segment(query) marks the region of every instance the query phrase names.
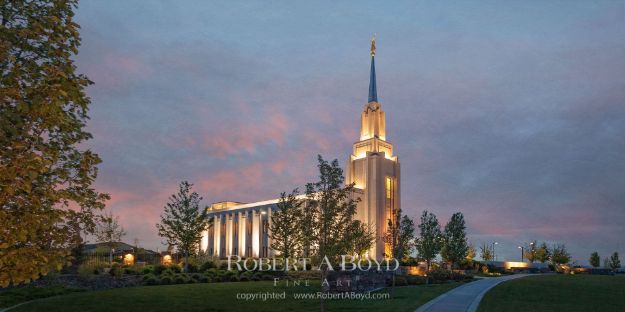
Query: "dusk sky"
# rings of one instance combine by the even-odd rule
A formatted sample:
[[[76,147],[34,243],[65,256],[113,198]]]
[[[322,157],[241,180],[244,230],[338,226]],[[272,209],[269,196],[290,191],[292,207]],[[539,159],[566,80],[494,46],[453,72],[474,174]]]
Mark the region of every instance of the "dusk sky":
[[[87,89],[92,101],[88,128],[95,137],[87,145],[102,157],[96,188],[112,195],[108,204],[128,232],[124,240],[131,243],[135,237],[143,247],[164,250],[155,228],[168,196],[176,191],[180,180],[189,180],[204,198],[203,204],[226,200],[249,202],[276,198],[278,194],[316,180],[316,154],[345,163],[359,134],[360,114],[367,100],[370,61],[369,44],[372,33],[377,33],[376,69],[379,101],[386,113],[387,139],[393,144],[402,166],[402,211],[416,219],[424,209],[434,212],[444,224],[454,211],[464,212],[470,240],[475,246],[498,240],[497,257],[520,261],[519,245],[534,240],[566,244],[576,261],[586,265],[591,252],[597,250],[603,259],[614,251],[625,253],[625,1],[447,1],[365,2],[262,1],[254,2],[225,2],[81,1],[77,14],[83,41],[77,60],[78,70],[96,83]]]

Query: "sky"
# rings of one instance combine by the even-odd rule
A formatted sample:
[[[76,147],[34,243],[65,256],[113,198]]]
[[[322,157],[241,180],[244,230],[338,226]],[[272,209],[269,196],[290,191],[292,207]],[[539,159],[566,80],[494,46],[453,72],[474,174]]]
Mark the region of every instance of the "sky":
[[[424,209],[435,213],[443,225],[457,210],[464,214],[470,241],[476,246],[497,241],[497,259],[521,260],[518,246],[534,240],[566,244],[575,261],[586,265],[591,252],[597,250],[603,259],[614,251],[625,252],[625,1],[411,1],[387,3],[380,1],[257,1],[192,1],[81,1],[75,18],[81,26],[82,45],[76,58],[78,70],[95,82],[87,91],[92,101],[88,129],[95,137],[85,145],[103,158],[95,188],[112,196],[107,205],[119,218],[127,233],[125,240],[152,249],[164,249],[155,227],[166,201],[183,179],[191,182],[206,204],[226,200],[249,202],[270,199],[316,179],[316,154],[345,163],[359,134],[360,114],[368,98],[370,37],[377,33],[376,62],[378,97],[387,118],[387,140],[393,143],[402,167],[402,211],[416,220]]]

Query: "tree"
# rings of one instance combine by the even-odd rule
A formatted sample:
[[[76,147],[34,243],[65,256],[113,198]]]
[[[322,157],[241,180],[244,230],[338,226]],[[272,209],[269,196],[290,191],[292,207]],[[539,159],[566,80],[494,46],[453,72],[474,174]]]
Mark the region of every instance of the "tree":
[[[540,247],[539,246],[536,250],[536,256],[535,260],[540,261],[538,262],[544,263],[548,260],[550,256],[550,252],[545,242],[543,242]]]
[[[335,158],[331,163],[325,160],[319,154],[318,159],[319,181],[306,184],[306,195],[308,203],[307,209],[311,213],[310,222],[307,226],[314,230],[310,242],[317,247],[317,256],[322,260],[327,259],[333,263],[337,263],[340,255],[347,254],[352,247],[352,241],[343,239],[350,236],[349,232],[353,227],[353,220],[358,199],[352,199],[353,184],[345,186],[343,172]],[[328,265],[321,265],[322,292],[328,292],[329,283],[322,283],[327,279]],[[324,311],[324,302],[321,298],[321,310]]]
[[[524,255],[526,259],[528,259],[529,262],[532,263],[537,260],[537,243],[538,242],[534,241],[524,247]]]
[[[444,260],[450,262],[452,267],[465,259],[468,249],[468,245],[466,235],[466,228],[464,218],[462,213],[458,212],[453,214],[450,220],[445,226],[443,236],[443,242],[441,250],[441,255]]]
[[[103,208],[108,195],[96,191],[92,186],[97,174],[97,164],[101,162],[96,154],[85,148],[84,142],[91,138],[91,134],[85,131],[90,100],[85,93],[85,87],[91,84],[87,77],[77,73],[73,60],[80,44],[79,26],[74,22],[74,11],[78,1],[15,0],[2,2],[0,13],[0,145],[0,251],[0,287],[25,283],[36,279],[52,270],[59,270],[71,260],[70,252],[82,232],[92,233],[94,226],[94,212]]]
[[[272,214],[271,219],[270,231],[271,241],[271,248],[279,252],[280,256],[285,260],[293,257],[301,250],[301,232],[298,226],[301,218],[302,212],[301,206],[303,202],[297,198],[298,190],[294,189],[289,195],[283,192],[277,205],[277,210]],[[287,269],[285,265],[285,270]]]
[[[415,226],[413,220],[409,217],[404,214],[401,218],[400,224],[398,244],[398,250],[397,255],[400,261],[406,261],[409,257],[413,250],[415,246]]]
[[[177,248],[178,252],[182,253],[184,257],[185,272],[188,272],[188,262],[189,256],[196,253],[199,249],[199,244],[202,237],[202,232],[208,227],[207,209],[200,209],[199,203],[203,199],[195,192],[191,192],[192,185],[185,181],[180,183],[178,193],[170,196],[169,201],[164,208],[160,223],[156,225],[158,231],[158,235],[166,239],[166,243]]]
[[[614,252],[610,258],[609,265],[610,268],[614,271],[615,271],[622,266],[621,265],[618,252]]]
[[[466,260],[470,261],[470,262],[474,260],[476,256],[476,251],[474,246],[472,245],[474,244],[469,243],[468,246],[467,251]]]
[[[592,253],[589,260],[590,265],[596,268],[600,266],[600,257],[598,253],[596,251]]]
[[[95,235],[98,242],[105,243],[109,250],[109,262],[112,264],[113,249],[116,243],[120,242],[122,238],[126,233],[119,223],[117,216],[113,216],[112,210],[100,216],[96,226]]]
[[[492,261],[494,257],[493,252],[491,248],[488,244],[484,243],[480,248],[480,253],[481,251],[480,257],[485,261]]]
[[[394,209],[391,214],[391,215],[387,220],[387,228],[386,232],[384,236],[385,247],[385,251],[384,258],[399,258],[399,237],[401,217],[401,209]]]
[[[365,224],[358,220],[354,220],[352,223],[352,230],[348,231],[350,235],[346,239],[352,242],[352,246],[351,251],[360,257],[362,257],[366,252],[370,250],[374,243],[376,238],[375,231],[370,224]]]
[[[422,213],[419,226],[420,235],[416,242],[416,248],[420,257],[426,261],[426,270],[429,271],[431,262],[441,250],[441,232],[440,225],[436,216],[432,213],[429,213],[427,210]]]
[[[563,244],[555,244],[552,249],[551,254],[551,260],[554,265],[565,264],[569,263],[571,257],[567,250],[565,245]]]

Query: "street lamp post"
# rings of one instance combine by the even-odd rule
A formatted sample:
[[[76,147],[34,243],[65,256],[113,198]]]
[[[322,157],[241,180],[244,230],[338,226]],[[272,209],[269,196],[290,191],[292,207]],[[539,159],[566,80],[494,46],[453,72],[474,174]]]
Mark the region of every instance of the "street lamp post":
[[[493,257],[494,261],[496,261],[495,245],[499,244],[497,243],[499,242],[494,242],[492,243]]]
[[[521,262],[525,261],[524,260],[524,247],[522,246],[518,246],[519,249],[521,249]]]

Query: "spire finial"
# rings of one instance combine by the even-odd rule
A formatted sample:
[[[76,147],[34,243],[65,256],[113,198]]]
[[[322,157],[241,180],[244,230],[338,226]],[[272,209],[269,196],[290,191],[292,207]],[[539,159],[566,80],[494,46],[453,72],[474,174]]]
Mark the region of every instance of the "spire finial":
[[[369,88],[368,102],[377,102],[377,95],[376,78],[375,69],[374,58],[376,50],[375,38],[375,34],[374,32],[371,42],[371,52],[370,50],[371,58],[370,83]]]
[[[371,52],[370,50],[371,56],[375,56],[376,51],[375,34],[376,33],[374,33],[371,40]]]

